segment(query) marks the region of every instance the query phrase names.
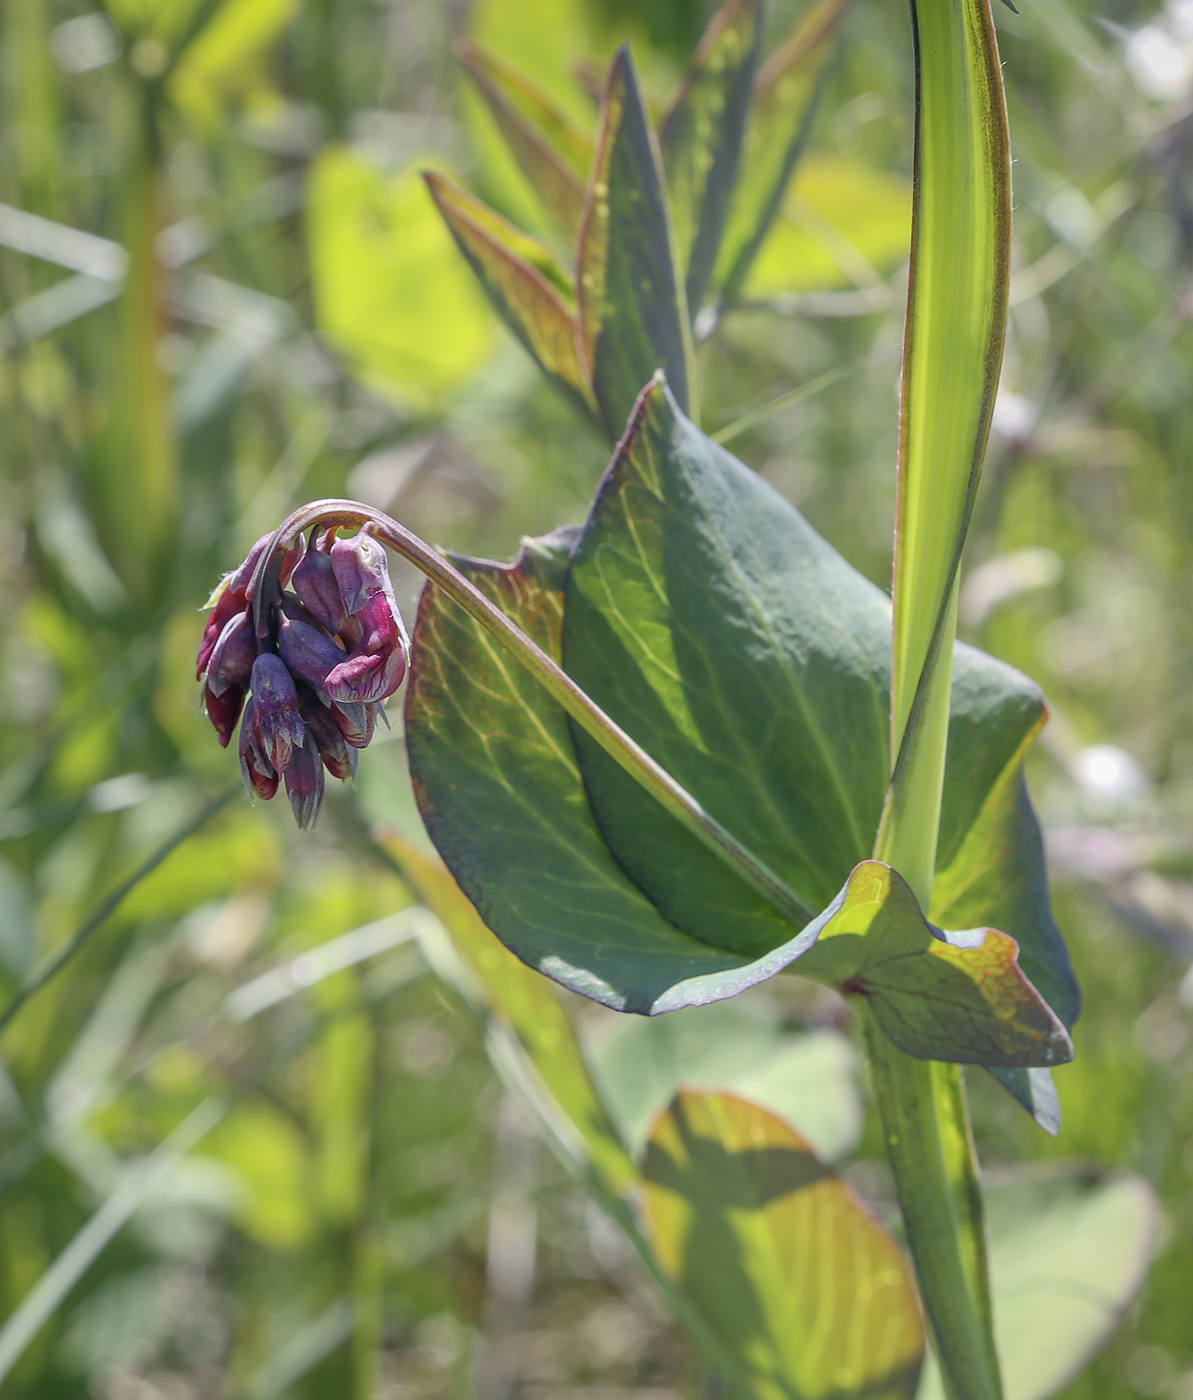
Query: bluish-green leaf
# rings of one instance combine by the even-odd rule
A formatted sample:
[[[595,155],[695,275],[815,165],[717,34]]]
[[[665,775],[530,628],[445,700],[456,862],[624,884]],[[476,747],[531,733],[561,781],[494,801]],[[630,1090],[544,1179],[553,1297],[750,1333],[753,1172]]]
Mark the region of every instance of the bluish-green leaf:
[[[678,401],[691,412],[696,393],[695,370],[683,283],[663,187],[658,145],[644,103],[628,47],[622,47],[610,68],[603,100],[601,130],[589,185],[577,259],[577,284],[583,347],[587,368],[607,431],[612,439],[618,439],[639,393],[657,369],[665,369]]]

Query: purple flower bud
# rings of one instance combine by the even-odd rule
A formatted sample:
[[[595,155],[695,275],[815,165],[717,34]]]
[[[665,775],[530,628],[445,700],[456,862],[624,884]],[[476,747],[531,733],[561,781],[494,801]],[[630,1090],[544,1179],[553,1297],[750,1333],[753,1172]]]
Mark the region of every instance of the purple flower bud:
[[[279,780],[277,772],[259,747],[253,699],[246,703],[240,732],[239,749],[242,775],[250,796],[256,796],[269,801],[276,793]]]
[[[371,740],[378,706],[337,701],[332,704],[331,715],[344,736],[346,743],[357,750],[366,747]]]
[[[256,730],[261,750],[277,772],[284,772],[291,762],[294,751],[300,749],[304,743],[305,727],[299,713],[295,683],[282,660],[272,653],[264,653],[256,658],[251,675]]]
[[[330,634],[337,634],[346,623],[347,613],[337,580],[335,568],[329,555],[316,548],[310,548],[294,570],[291,581],[295,593],[308,610]]]
[[[278,648],[282,659],[290,672],[313,687],[324,702],[328,703],[325,683],[328,673],[339,666],[345,659],[345,654],[338,645],[315,627],[305,622],[282,615],[278,630]]]
[[[245,690],[243,686],[231,686],[218,696],[209,687],[205,688],[204,698],[207,714],[216,732],[222,747],[227,747],[241,712],[245,697]]]
[[[391,588],[385,552],[380,544],[363,531],[350,539],[335,539],[329,553],[346,612],[355,615],[372,595],[379,592],[389,592]]]
[[[285,785],[299,829],[309,829],[315,825],[324,794],[324,772],[314,732],[307,728],[304,745],[295,751],[292,759],[285,771]]]
[[[247,688],[257,651],[250,612],[246,609],[231,618],[221,632],[211,653],[205,674],[207,688],[216,696],[220,696],[231,686],[239,686],[242,690]]]
[[[348,745],[340,728],[330,711],[317,703],[300,700],[300,709],[310,733],[314,738],[326,769],[335,777],[344,780],[355,776],[358,756],[357,749]]]
[[[242,597],[238,598],[229,585],[226,577],[223,585],[213,595],[212,610],[204,629],[198,653],[196,679],[202,679],[220,635],[230,620],[245,609],[246,602]]]
[[[387,590],[372,595],[355,615],[362,628],[361,640],[351,653],[326,676],[327,693],[335,700],[363,703],[380,702],[399,689],[406,671],[409,643],[392,594]]]

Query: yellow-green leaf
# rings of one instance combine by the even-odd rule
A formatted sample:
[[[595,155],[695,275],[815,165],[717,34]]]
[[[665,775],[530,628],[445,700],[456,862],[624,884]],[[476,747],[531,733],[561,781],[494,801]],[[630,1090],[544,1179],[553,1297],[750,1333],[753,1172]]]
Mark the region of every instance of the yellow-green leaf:
[[[914,1396],[925,1346],[917,1298],[906,1262],[894,1241],[832,1169],[821,1163],[798,1134],[776,1117],[737,1097],[684,1091],[655,1125],[646,1156],[644,1202],[648,1233],[660,1263],[722,1345],[738,1359],[758,1400],[898,1400]]]

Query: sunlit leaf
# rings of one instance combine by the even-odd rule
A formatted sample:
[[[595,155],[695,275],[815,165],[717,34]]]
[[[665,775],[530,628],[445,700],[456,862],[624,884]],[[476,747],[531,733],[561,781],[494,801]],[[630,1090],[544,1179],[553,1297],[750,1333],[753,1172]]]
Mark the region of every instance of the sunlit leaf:
[[[496,55],[476,44],[463,42],[456,49],[519,165],[565,234],[574,239],[583,214],[585,185],[593,155],[593,140],[541,88]]]
[[[660,141],[681,264],[686,270],[686,298],[691,315],[699,311],[716,258],[735,186],[763,31],[761,0],[731,0],[711,21],[679,90],[660,127]]]
[[[299,0],[223,0],[215,16],[188,46],[169,76],[169,93],[191,119],[210,129],[218,122],[222,107],[229,99],[266,88],[264,58],[299,8]]]
[[[917,1298],[907,1265],[895,1243],[850,1190],[789,1126],[765,1111],[732,1096],[681,1092],[654,1128],[646,1157],[644,1202],[651,1241],[665,1270],[697,1309],[706,1326],[738,1358],[761,1400],[893,1400],[914,1395],[925,1345]]]
[[[547,375],[587,417],[596,407],[581,367],[577,347],[577,324],[567,299],[571,291],[570,279],[545,246],[508,224],[481,202],[436,174],[426,175],[428,187],[455,240],[498,311]]]
[[[1157,1223],[1157,1204],[1153,1188],[1140,1176],[1129,1174],[1103,1176],[1090,1169],[995,1182],[983,1190],[989,1238],[996,1335],[1002,1366],[1006,1400],[1047,1400],[1068,1385],[1113,1335],[1146,1276]],[[930,1357],[916,1400],[942,1400],[943,1392],[936,1364]]]
[[[495,344],[493,320],[482,294],[429,196],[414,161],[392,176],[381,172],[346,147],[327,147],[310,169],[308,191],[308,233],[315,312],[321,331],[369,383],[426,406],[467,381],[487,359]]]
[[[679,403],[686,408],[695,395],[695,376],[682,280],[664,195],[657,142],[644,106],[629,48],[622,46],[610,70],[602,106],[602,120],[578,251],[577,276],[582,350],[607,432],[616,441],[641,389],[657,369],[664,368]]]
[[[380,838],[420,897],[441,918],[456,951],[484,989],[486,1005],[506,1021],[530,1057],[548,1091],[581,1134],[595,1167],[613,1190],[623,1190],[637,1175],[593,1082],[574,1029],[551,984],[512,955],[489,930],[444,865],[396,835],[383,833]]]
[[[715,268],[714,282],[725,301],[733,301],[738,295],[779,210],[790,178],[806,146],[824,78],[833,52],[836,30],[849,0],[815,0],[796,21],[784,42],[762,67],[757,79],[754,105],[745,141],[743,165],[732,211]]]

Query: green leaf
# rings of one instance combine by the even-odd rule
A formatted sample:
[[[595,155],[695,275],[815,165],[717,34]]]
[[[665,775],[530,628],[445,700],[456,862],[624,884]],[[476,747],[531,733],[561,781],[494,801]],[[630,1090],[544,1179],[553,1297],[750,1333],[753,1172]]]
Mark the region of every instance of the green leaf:
[[[480,201],[433,172],[425,176],[430,193],[458,245],[497,310],[548,377],[587,418],[595,412],[595,402],[578,359],[576,321],[568,301],[572,292],[571,279],[543,244],[514,228]]]
[[[1021,972],[1016,941],[992,927],[955,932],[936,930],[925,920],[912,892],[896,871],[876,860],[859,863],[838,899],[817,919],[820,931],[818,943],[803,956],[798,972],[833,986],[846,995],[864,997],[882,1029],[904,1053],[920,1059],[1002,1066],[1046,1066],[1071,1061],[1074,1052],[1064,1025]]]
[[[488,307],[427,193],[414,162],[392,175],[380,172],[346,147],[330,146],[319,155],[308,175],[307,224],[315,315],[320,330],[364,380],[387,392],[430,408],[471,378],[494,350],[496,330]]]
[[[589,809],[565,714],[553,700],[451,601],[429,584],[422,594],[413,640],[412,676],[406,699],[407,745],[419,808],[436,848],[487,925],[522,960],[562,985],[618,1010],[649,1014],[724,998],[773,974],[815,935],[789,937],[758,963],[693,939],[667,922],[617,865]],[[452,561],[551,655],[558,658],[563,610],[563,581],[575,531],[528,541],[513,567],[457,558]]]
[[[1157,1223],[1157,1201],[1146,1180],[1130,1173],[1105,1177],[1091,1168],[986,1186],[983,1192],[989,1236],[996,1337],[1002,1364],[1005,1400],[1046,1400],[1070,1384],[1113,1335],[1146,1276]],[[926,1366],[917,1400],[939,1400],[944,1394],[934,1360]]]
[[[658,368],[664,369],[682,406],[695,402],[696,382],[687,309],[663,187],[657,143],[645,108],[628,46],[621,47],[611,67],[603,99],[601,127],[579,242],[577,265],[582,350],[607,432],[616,441],[642,388]]]
[[[576,237],[583,213],[585,185],[593,157],[593,141],[538,85],[486,48],[464,41],[456,46],[457,53],[494,118],[516,161],[561,229],[570,238]]]
[[[649,1236],[662,1266],[695,1307],[709,1330],[739,1359],[759,1400],[893,1400],[914,1395],[925,1347],[917,1297],[907,1264],[895,1243],[850,1190],[786,1124],[761,1109],[730,1096],[681,1092],[654,1128],[646,1157],[644,1203]]]
[[[698,313],[715,263],[735,187],[763,32],[761,0],[730,0],[712,19],[678,92],[660,126],[660,141],[681,263],[686,269],[686,300],[691,315]]]
[[[625,1140],[636,1155],[644,1145],[653,1119],[682,1087],[734,1093],[778,1116],[800,1133],[823,1160],[835,1160],[857,1147],[865,1117],[856,1082],[858,1056],[849,1040],[838,1031],[822,1030],[796,1035],[784,1034],[775,1020],[740,1000],[681,1010],[655,1018],[626,1018],[618,1030],[595,1049],[594,1064],[605,1098]]]
[[[527,1053],[547,1090],[583,1138],[590,1161],[611,1189],[624,1192],[638,1177],[591,1077],[576,1032],[551,983],[509,953],[485,925],[446,867],[393,833],[379,833],[379,839],[399,865],[406,880],[445,926],[454,948],[483,989],[486,1007],[506,1021]]]
[[[754,104],[745,142],[743,167],[713,279],[724,302],[732,303],[738,296],[780,208],[788,184],[810,136],[819,96],[829,71],[837,29],[849,0],[817,0],[797,19],[785,41],[763,67],[756,82]]]

